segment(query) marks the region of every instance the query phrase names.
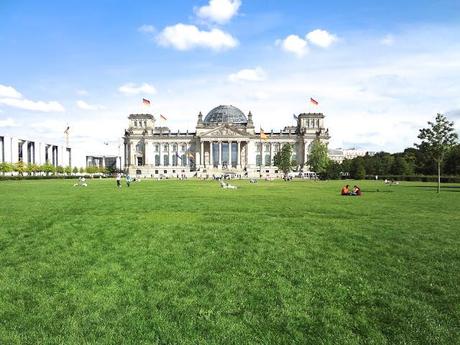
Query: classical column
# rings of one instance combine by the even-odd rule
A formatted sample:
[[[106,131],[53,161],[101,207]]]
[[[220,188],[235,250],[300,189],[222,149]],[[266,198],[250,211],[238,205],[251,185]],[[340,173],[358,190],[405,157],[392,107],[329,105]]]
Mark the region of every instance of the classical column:
[[[232,168],[232,152],[231,147],[232,143],[229,139],[228,144],[228,152],[227,159],[228,157],[227,165],[228,167]]]
[[[270,143],[270,164],[268,165],[272,166],[273,155],[272,154],[273,149],[273,145],[274,144]]]
[[[204,141],[201,141],[200,150],[200,165],[204,167],[205,166],[204,155]]]
[[[159,142],[159,166],[162,166],[163,165],[163,161],[162,146],[162,142]]]
[[[222,164],[222,142],[220,141],[218,141],[219,152],[218,167],[221,168]]]
[[[237,159],[236,157],[237,161],[236,164],[237,168],[241,169],[241,151],[240,153],[241,146],[241,142],[239,141],[237,141]]]

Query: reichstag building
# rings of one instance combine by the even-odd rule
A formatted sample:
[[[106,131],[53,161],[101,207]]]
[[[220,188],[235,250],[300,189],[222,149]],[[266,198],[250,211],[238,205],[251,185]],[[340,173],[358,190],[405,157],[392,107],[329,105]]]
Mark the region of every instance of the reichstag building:
[[[246,177],[274,176],[279,174],[278,169],[273,164],[273,158],[284,144],[291,144],[293,148],[293,157],[301,168],[308,170],[306,164],[312,141],[317,137],[326,144],[330,137],[324,126],[324,115],[320,113],[303,113],[296,116],[297,126],[286,126],[282,131],[256,131],[253,121],[253,116],[250,111],[247,116],[239,109],[231,105],[220,105],[209,112],[204,118],[201,111],[198,115],[195,131],[173,132],[168,128],[155,126],[155,117],[150,114],[129,114],[129,126],[124,135],[125,167],[129,174],[152,177],[160,177],[193,176],[202,177],[225,174],[235,174]]]

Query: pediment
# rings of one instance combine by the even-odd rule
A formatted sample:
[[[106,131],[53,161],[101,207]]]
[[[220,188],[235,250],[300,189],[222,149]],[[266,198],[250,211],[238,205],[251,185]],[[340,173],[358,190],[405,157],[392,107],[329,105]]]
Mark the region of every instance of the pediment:
[[[242,131],[231,126],[225,125],[223,125],[216,128],[214,128],[206,132],[201,135],[202,138],[247,138],[248,134]]]

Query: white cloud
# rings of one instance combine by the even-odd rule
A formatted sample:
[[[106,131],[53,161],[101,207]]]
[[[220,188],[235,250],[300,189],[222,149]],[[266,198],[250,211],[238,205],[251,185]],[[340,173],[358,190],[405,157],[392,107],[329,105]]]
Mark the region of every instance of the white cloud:
[[[294,53],[298,58],[305,56],[308,52],[308,45],[307,41],[303,39],[296,35],[290,35],[285,38],[286,39],[281,40],[277,40],[275,44],[280,45],[283,50],[290,53]]]
[[[9,98],[22,98],[22,95],[14,88],[10,86],[7,86],[0,84],[0,97]]]
[[[266,79],[266,73],[261,67],[257,67],[254,69],[243,69],[235,73],[229,75],[228,79],[233,82],[248,81],[262,81]]]
[[[79,108],[85,110],[101,110],[106,109],[106,107],[102,105],[95,105],[89,104],[86,102],[82,100],[78,100],[76,103]]]
[[[336,36],[324,30],[318,29],[317,29],[310,32],[305,36],[306,38],[311,44],[316,45],[323,48],[327,48],[338,40]]]
[[[157,90],[154,86],[147,83],[144,83],[140,85],[136,85],[135,83],[127,83],[127,84],[120,86],[118,90],[122,93],[127,95],[146,94],[156,94]]]
[[[48,102],[40,101],[33,101],[26,99],[5,98],[1,98],[0,103],[11,107],[34,111],[45,112],[64,112],[65,110],[63,106],[59,102],[53,101]]]
[[[201,31],[196,26],[179,23],[177,25],[165,27],[157,37],[157,42],[163,46],[170,46],[176,49],[184,51],[185,50],[189,50],[198,47],[209,48],[215,50],[222,50],[236,47],[238,45],[238,41],[234,37],[227,33],[215,28],[208,31]]]
[[[195,10],[197,16],[203,19],[211,21],[220,24],[224,24],[228,22],[232,17],[236,15],[241,4],[241,0],[210,0],[208,5],[199,8]]]
[[[154,33],[156,30],[154,26],[150,25],[149,25],[143,24],[145,25],[140,26],[138,29],[139,32],[148,33]]]
[[[8,118],[4,120],[0,120],[0,128],[5,127],[15,127],[19,125],[11,118]]]
[[[380,42],[381,44],[387,46],[392,46],[394,44],[395,40],[393,36],[394,35],[389,34],[380,40]]]

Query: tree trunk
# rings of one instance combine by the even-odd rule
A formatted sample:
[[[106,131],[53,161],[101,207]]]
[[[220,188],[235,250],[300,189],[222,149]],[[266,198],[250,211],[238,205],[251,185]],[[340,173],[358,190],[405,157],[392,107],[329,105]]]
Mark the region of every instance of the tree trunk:
[[[440,193],[441,176],[441,161],[436,162],[438,163],[438,186],[437,193]]]

